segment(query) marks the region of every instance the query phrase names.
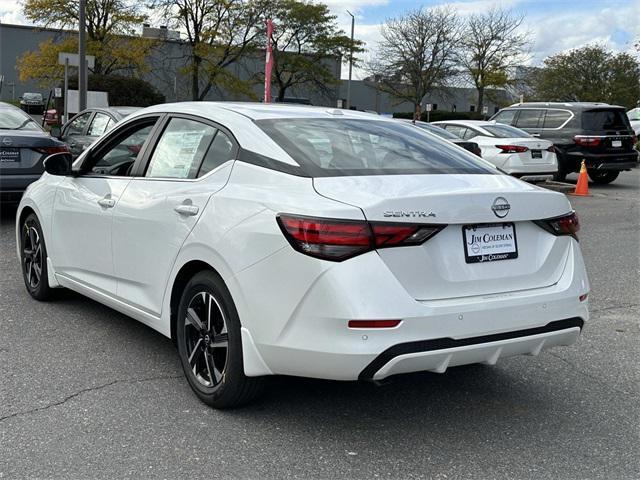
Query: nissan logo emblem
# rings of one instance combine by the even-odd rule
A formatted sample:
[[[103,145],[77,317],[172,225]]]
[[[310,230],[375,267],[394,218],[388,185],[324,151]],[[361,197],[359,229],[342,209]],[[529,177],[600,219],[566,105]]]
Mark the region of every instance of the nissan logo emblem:
[[[4,137],[2,140],[2,144],[5,146],[9,146],[13,143],[11,138],[9,137]]]
[[[498,218],[502,218],[506,217],[510,210],[510,205],[504,197],[497,197],[492,204],[491,209]]]

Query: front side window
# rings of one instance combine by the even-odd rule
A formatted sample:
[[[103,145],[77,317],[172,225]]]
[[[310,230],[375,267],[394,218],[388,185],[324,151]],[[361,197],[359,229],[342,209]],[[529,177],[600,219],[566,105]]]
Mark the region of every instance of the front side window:
[[[496,173],[477,160],[475,155],[461,151],[449,142],[423,132],[414,126],[392,121],[323,118],[319,119],[285,119],[259,120],[255,123],[261,128],[312,176],[331,176],[456,173],[491,174]]]
[[[66,136],[72,136],[83,135],[85,127],[89,120],[92,113],[88,112],[81,115],[70,122],[66,130]]]
[[[130,175],[135,162],[140,154],[143,146],[155,124],[156,119],[151,119],[126,129],[124,132],[115,134],[114,142],[108,143],[104,150],[99,150],[96,154],[90,158],[91,163],[87,168],[89,174],[109,175],[118,176],[126,176]]]
[[[499,123],[510,125],[513,125],[515,116],[518,110],[502,110],[496,115],[491,119]]]
[[[155,178],[175,178],[180,179],[195,178],[201,163],[216,132],[214,127],[194,120],[179,118],[172,118],[166,127],[153,153],[145,176]]]
[[[109,128],[112,123],[111,117],[105,114],[101,113],[96,113],[90,125],[88,130],[87,135],[92,136],[100,136]]]

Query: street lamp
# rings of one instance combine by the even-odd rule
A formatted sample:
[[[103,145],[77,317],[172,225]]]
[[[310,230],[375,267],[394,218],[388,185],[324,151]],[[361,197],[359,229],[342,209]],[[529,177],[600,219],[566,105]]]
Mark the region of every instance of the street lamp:
[[[351,84],[352,78],[353,56],[353,51],[354,31],[355,17],[351,12],[347,10],[347,12],[351,17],[351,39],[349,61],[349,72],[347,88],[347,95],[346,104],[348,110],[351,106]]]

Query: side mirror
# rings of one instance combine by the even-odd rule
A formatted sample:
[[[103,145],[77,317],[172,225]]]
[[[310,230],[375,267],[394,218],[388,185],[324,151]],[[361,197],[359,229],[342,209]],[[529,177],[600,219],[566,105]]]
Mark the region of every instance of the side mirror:
[[[43,163],[45,171],[49,174],[59,176],[67,176],[72,174],[72,155],[67,152],[59,152],[48,156]]]
[[[56,138],[60,138],[62,135],[61,127],[57,125],[54,125],[50,130],[50,135]]]

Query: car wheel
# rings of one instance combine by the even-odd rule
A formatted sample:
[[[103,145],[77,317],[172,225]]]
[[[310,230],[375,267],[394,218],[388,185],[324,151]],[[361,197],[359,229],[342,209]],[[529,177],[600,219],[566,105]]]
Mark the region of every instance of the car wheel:
[[[557,182],[565,182],[566,180],[567,172],[559,166],[557,171],[553,175],[553,180]]]
[[[620,171],[614,171],[608,170],[610,171],[588,171],[588,175],[593,183],[601,185],[608,184],[614,181],[619,175]]]
[[[208,270],[195,275],[186,285],[181,298],[177,314],[176,340],[180,359],[189,384],[198,397],[205,403],[215,408],[230,408],[246,404],[252,400],[261,392],[264,382],[263,378],[248,377],[244,375],[240,321],[230,293],[219,276]]]
[[[51,298],[53,292],[48,283],[47,254],[44,238],[40,224],[35,214],[30,214],[26,218],[21,227],[21,262],[24,282],[28,292],[34,298],[41,301],[47,300]]]

